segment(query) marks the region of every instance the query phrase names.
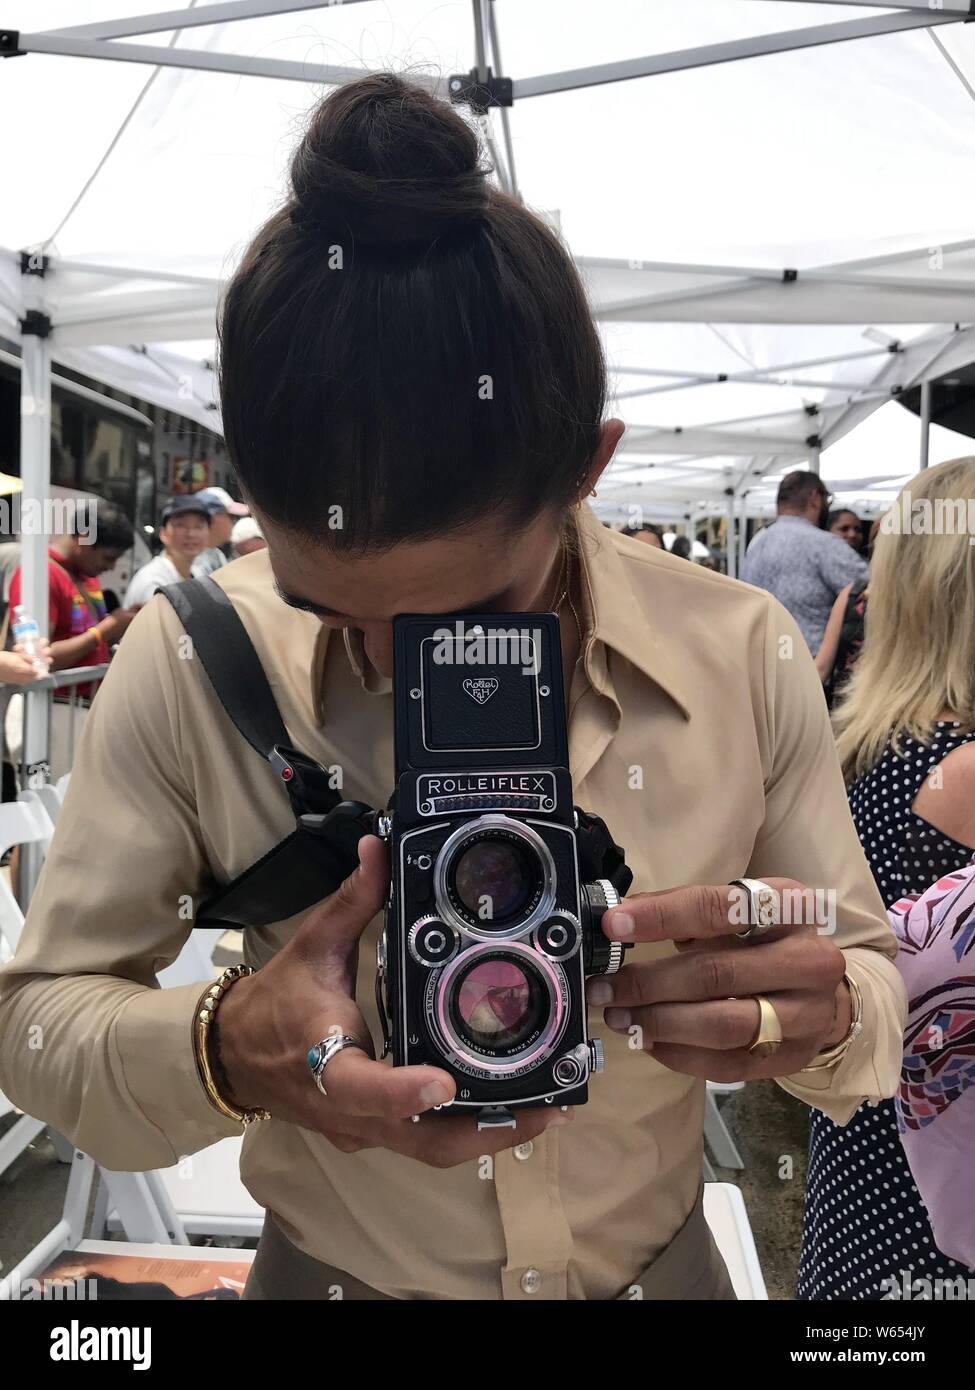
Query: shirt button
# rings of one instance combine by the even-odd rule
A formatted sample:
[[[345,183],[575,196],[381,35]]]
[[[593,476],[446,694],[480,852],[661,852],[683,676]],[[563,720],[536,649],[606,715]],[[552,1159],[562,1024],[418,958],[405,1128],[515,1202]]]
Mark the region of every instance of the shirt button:
[[[516,1146],[513,1151],[515,1158],[523,1161],[528,1159],[532,1156],[533,1150],[533,1145],[532,1141],[528,1141]]]
[[[532,1294],[538,1291],[541,1285],[542,1280],[540,1272],[534,1268],[529,1268],[521,1277],[520,1284],[522,1291],[527,1294]]]

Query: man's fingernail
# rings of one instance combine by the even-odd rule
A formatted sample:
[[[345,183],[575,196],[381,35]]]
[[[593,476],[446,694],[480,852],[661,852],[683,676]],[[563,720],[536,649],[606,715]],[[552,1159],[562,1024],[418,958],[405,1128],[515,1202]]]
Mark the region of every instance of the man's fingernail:
[[[615,911],[609,915],[608,923],[610,931],[615,938],[628,938],[633,936],[635,932],[635,919],[627,912]]]
[[[451,1098],[451,1092],[443,1083],[431,1082],[422,1087],[419,1096],[421,1103],[428,1107],[444,1103]]]
[[[613,996],[612,986],[607,981],[600,979],[590,980],[587,986],[587,999],[590,1004],[597,1007],[611,1003]]]
[[[568,1112],[564,1112],[560,1110],[553,1115],[546,1126],[546,1128],[553,1128],[568,1125],[571,1121],[571,1116]]]
[[[616,1029],[623,1029],[629,1027],[631,1020],[631,1014],[628,1009],[618,1008],[611,1008],[606,1011],[605,1018],[607,1026]]]

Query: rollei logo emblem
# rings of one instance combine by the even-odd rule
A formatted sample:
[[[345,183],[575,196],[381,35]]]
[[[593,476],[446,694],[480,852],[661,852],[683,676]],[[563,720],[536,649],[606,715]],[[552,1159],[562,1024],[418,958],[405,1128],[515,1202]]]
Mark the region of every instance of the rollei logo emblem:
[[[480,705],[484,705],[491,698],[498,688],[500,682],[495,678],[466,678],[463,683],[463,690]]]

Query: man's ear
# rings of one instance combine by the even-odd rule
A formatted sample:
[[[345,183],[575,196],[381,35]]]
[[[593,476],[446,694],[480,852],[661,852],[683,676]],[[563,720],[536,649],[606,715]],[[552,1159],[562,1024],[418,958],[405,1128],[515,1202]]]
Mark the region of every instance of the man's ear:
[[[576,500],[582,501],[594,491],[600,478],[611,462],[625,429],[624,422],[615,418],[604,422],[600,429],[599,442],[590,462]]]

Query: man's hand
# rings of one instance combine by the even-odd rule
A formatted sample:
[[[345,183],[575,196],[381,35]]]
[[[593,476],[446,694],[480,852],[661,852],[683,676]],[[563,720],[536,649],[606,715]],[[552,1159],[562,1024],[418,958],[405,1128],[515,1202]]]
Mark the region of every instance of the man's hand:
[[[368,1147],[385,1147],[438,1168],[447,1168],[527,1141],[551,1126],[569,1122],[570,1115],[551,1109],[519,1110],[516,1127],[478,1131],[473,1116],[422,1114],[453,1099],[456,1088],[448,1072],[431,1066],[396,1067],[376,1061],[372,1041],[354,998],[359,937],[382,907],[389,882],[385,846],[372,835],[359,841],[360,865],[335,893],[310,913],[291,941],[256,974],[237,980],[220,1004],[216,1019],[220,1059],[231,1086],[230,1100],[242,1107],[266,1107],[273,1116],[322,1134],[346,1154]],[[360,1039],[366,1050],[345,1048],[329,1061],[323,1080],[328,1097],[318,1091],[306,1060],[307,1050],[335,1031]]]
[[[743,890],[730,886],[689,886],[658,893],[633,895],[603,917],[603,930],[610,939],[631,942],[674,941],[677,953],[650,963],[626,965],[614,977],[591,979],[586,993],[592,1006],[606,1006],[606,1025],[632,1037],[636,1026],[641,1047],[670,1069],[719,1082],[789,1075],[808,1065],[820,1051],[843,1038],[850,1028],[851,1008],[843,953],[814,927],[811,893],[793,880],[765,879],[780,897],[790,892],[789,904],[801,904],[799,923],[775,926],[746,940],[735,937],[748,926],[734,912]],[[767,996],[779,1018],[784,1040],[771,1055],[759,1059],[746,1050],[757,1032],[760,1014],[756,995]]]

